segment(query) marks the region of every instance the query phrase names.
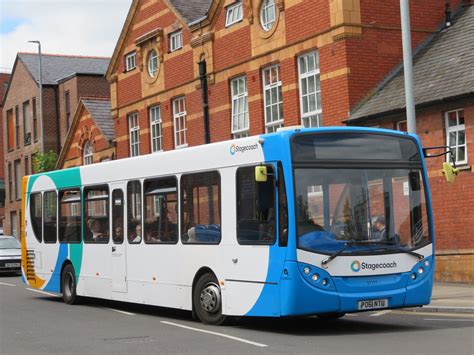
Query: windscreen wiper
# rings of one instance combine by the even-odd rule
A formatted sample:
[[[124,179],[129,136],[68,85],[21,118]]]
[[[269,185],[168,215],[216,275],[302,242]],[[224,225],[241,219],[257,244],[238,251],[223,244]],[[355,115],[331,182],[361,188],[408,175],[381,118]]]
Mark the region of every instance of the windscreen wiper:
[[[405,248],[401,246],[397,245],[386,245],[388,244],[383,242],[377,241],[371,242],[375,244],[377,244],[382,247],[382,250],[391,250],[398,251],[409,254],[416,257],[420,261],[424,259],[424,255],[421,254]]]
[[[350,241],[345,243],[344,247],[341,248],[341,249],[330,255],[321,262],[323,268],[326,268],[326,265],[331,261],[340,255],[350,246],[356,245],[360,245],[361,244],[360,242]]]

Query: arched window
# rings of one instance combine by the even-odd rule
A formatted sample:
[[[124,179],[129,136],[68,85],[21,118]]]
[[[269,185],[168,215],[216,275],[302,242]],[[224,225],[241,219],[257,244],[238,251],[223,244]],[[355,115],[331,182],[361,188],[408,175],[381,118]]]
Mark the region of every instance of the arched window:
[[[270,31],[272,28],[276,20],[276,8],[275,1],[273,0],[263,0],[262,3],[260,11],[260,20],[262,28],[266,31]]]
[[[150,76],[150,77],[154,78],[155,77],[158,70],[158,67],[159,65],[157,52],[155,50],[151,50],[148,56],[148,72]]]
[[[89,141],[88,141],[84,144],[83,149],[83,165],[88,165],[93,164],[93,146],[91,142]]]

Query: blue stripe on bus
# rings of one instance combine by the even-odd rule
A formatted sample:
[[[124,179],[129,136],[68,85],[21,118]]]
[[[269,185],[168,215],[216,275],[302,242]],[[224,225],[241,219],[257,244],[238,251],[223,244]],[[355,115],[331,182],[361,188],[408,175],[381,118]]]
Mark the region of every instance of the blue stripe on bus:
[[[55,267],[50,279],[46,285],[43,290],[53,292],[60,292],[61,279],[61,272],[62,266],[64,262],[68,257],[68,250],[69,244],[62,243],[59,247],[58,255]]]

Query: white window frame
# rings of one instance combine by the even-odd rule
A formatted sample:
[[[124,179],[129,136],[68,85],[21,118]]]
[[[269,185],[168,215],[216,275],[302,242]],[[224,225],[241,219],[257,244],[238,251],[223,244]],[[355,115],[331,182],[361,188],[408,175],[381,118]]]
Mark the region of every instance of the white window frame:
[[[186,110],[186,106],[185,95],[180,97],[176,98],[172,101],[173,110],[174,130],[175,149],[183,148],[188,146],[186,134],[187,134],[186,121],[186,117],[187,115]]]
[[[225,27],[228,27],[238,22],[242,21],[243,17],[243,8],[242,3],[240,0],[230,5],[226,8],[226,20]]]
[[[180,30],[170,34],[169,37],[170,48],[170,52],[173,52],[182,48],[183,46],[183,41],[182,30]]]
[[[311,51],[313,52],[306,53],[298,57],[298,63],[299,83],[300,87],[299,91],[301,119],[301,124],[306,127],[319,127],[322,125],[321,118],[322,117],[320,76],[319,59],[318,51]],[[309,83],[313,78],[314,82],[314,91],[309,92]],[[314,109],[310,110],[310,102],[314,102]],[[312,60],[314,67],[309,70],[309,64]],[[306,86],[307,90],[305,95],[302,88]],[[305,97],[307,101],[305,105]],[[304,61],[304,66],[302,62],[302,61]]]
[[[459,113],[465,110],[462,108],[460,109],[452,110],[445,112],[446,141],[448,146],[454,149],[456,165],[464,165],[468,163],[467,139],[466,135],[465,122],[460,125],[460,117]],[[452,113],[456,113],[456,125],[449,126],[449,115]],[[465,152],[463,161],[458,159],[458,149],[463,147]],[[463,131],[464,133],[464,144],[458,144],[459,138],[459,133]],[[450,136],[453,132],[456,138],[454,144],[450,141]],[[447,162],[451,162],[449,153],[446,158]]]
[[[247,80],[246,76],[243,76],[232,79],[230,83],[231,87],[231,113],[232,117],[231,124],[231,132],[234,139],[248,137],[249,131],[249,120],[248,97],[248,93]],[[240,90],[242,86],[244,90]],[[237,90],[234,88],[237,87]]]
[[[260,22],[262,27],[266,32],[270,31],[273,27],[277,19],[276,18],[277,14],[276,5],[274,0],[263,0],[262,3],[260,10]],[[273,9],[273,20],[268,20],[268,16]]]
[[[125,59],[126,71],[130,71],[136,68],[136,52],[134,51],[126,55]]]
[[[162,143],[162,124],[161,109],[160,105],[156,105],[149,108],[150,125],[151,149],[152,153],[159,152],[163,150]]]
[[[158,55],[156,51],[153,49],[149,52],[148,57],[148,64],[147,62],[148,73],[151,78],[157,77],[156,76],[158,71],[159,65]]]
[[[91,141],[89,140],[84,144],[83,149],[83,165],[88,165],[93,164],[93,146]]]
[[[264,109],[265,127],[266,133],[270,133],[275,132],[278,128],[283,127],[284,120],[283,115],[283,106],[282,87],[282,83],[280,75],[280,66],[277,64],[266,68],[262,70],[263,93],[264,97]],[[276,120],[273,116],[272,107],[277,105],[277,115]],[[276,80],[272,80],[272,71],[276,70]],[[272,92],[276,92],[276,101],[273,100],[272,96]],[[267,71],[269,73],[270,81],[271,82],[267,82]],[[270,102],[267,99],[267,92],[269,92]],[[266,109],[270,108],[270,114],[269,116]]]
[[[138,113],[132,113],[128,115],[129,133],[130,155],[132,157],[141,155],[140,154],[140,129],[139,122]]]
[[[407,120],[400,120],[402,121],[397,121],[396,125],[396,129],[399,131],[401,131],[405,132],[405,131],[401,129],[401,125],[404,123],[408,124],[407,123]]]

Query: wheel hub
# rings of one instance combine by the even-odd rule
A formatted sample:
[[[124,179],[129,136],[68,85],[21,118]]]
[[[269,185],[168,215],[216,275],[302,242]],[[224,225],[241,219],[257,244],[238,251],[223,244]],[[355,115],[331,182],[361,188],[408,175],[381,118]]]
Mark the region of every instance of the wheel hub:
[[[214,313],[218,310],[220,303],[220,291],[218,285],[214,283],[209,283],[211,284],[206,285],[201,292],[200,297],[200,302],[202,309],[210,313]]]

